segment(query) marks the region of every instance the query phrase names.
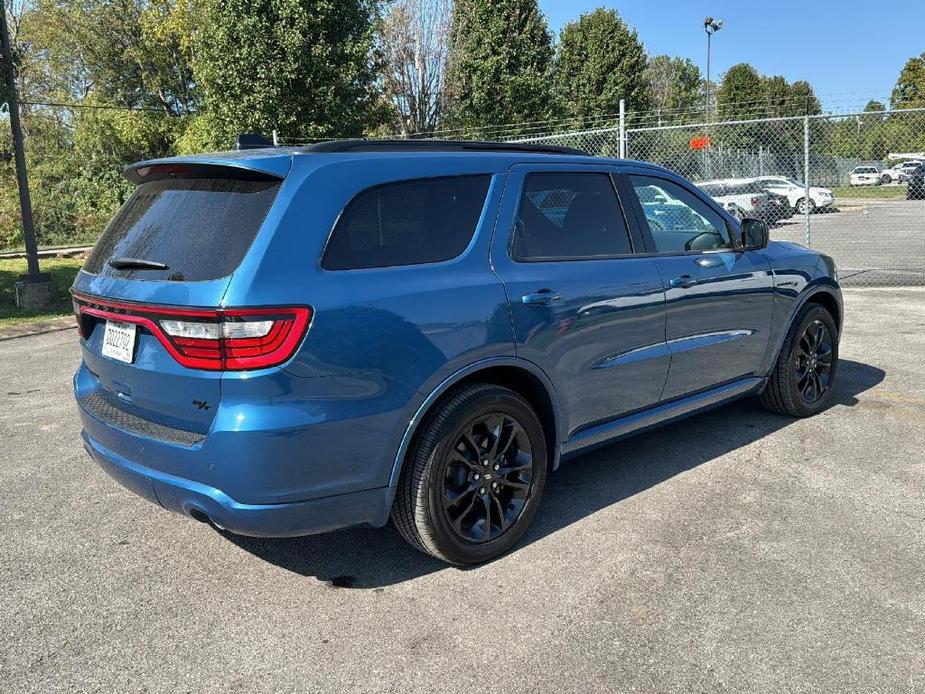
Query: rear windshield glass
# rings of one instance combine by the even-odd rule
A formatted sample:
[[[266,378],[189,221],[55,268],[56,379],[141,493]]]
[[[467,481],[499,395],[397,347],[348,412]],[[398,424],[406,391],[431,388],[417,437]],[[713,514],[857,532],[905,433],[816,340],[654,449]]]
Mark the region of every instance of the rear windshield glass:
[[[238,180],[223,178],[158,179],[140,184],[111,221],[85,264],[85,271],[98,275],[149,280],[197,281],[215,279],[231,274],[243,259],[275,197],[280,184],[279,180]]]
[[[461,175],[449,177],[409,180],[377,186],[359,194],[348,204],[332,232],[322,259],[322,267],[329,270],[338,270],[432,263],[451,259],[462,253],[472,238],[482,211],[490,181],[491,175]]]

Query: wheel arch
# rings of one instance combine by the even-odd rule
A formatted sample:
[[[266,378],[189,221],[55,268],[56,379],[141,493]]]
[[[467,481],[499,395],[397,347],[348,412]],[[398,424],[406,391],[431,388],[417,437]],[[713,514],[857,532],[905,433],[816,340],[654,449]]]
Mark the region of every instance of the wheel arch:
[[[559,463],[563,421],[561,407],[553,383],[541,369],[530,361],[513,357],[498,357],[482,360],[457,371],[435,387],[420,405],[411,419],[403,435],[393,463],[389,484],[392,488],[397,485],[402,466],[409,446],[421,424],[430,412],[453,390],[468,383],[487,383],[508,388],[523,396],[533,407],[541,421],[547,446],[547,460],[551,470],[557,469]]]
[[[784,327],[777,337],[770,361],[767,365],[768,372],[773,369],[778,360],[786,339],[799,313],[807,304],[813,303],[820,305],[828,311],[832,316],[839,334],[842,332],[843,316],[842,303],[837,285],[825,283],[816,283],[807,288],[802,295],[794,302]]]

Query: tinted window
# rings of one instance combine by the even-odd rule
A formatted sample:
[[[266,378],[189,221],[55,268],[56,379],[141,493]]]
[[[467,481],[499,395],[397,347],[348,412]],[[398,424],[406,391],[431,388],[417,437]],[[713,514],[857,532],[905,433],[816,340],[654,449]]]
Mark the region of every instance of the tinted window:
[[[724,218],[696,195],[679,185],[667,180],[645,176],[630,175],[630,181],[637,194],[657,252],[677,252],[731,248],[730,239]],[[657,188],[667,202],[647,202],[648,193],[639,196],[638,190]]]
[[[516,260],[528,260],[605,257],[632,253],[627,227],[609,175],[602,173],[534,173],[527,176],[519,204],[512,251]]]
[[[485,200],[491,175],[474,175],[411,180],[381,185],[360,193],[347,206],[333,230],[322,259],[322,268],[336,270],[421,264],[449,260],[459,255],[469,243],[475,231]]]
[[[141,183],[108,225],[87,261],[84,270],[99,275],[151,280],[198,281],[223,277],[234,271],[251,244],[279,188],[280,180],[237,180],[217,178],[167,179]],[[116,269],[107,262],[115,258],[130,258],[165,264],[167,269]]]

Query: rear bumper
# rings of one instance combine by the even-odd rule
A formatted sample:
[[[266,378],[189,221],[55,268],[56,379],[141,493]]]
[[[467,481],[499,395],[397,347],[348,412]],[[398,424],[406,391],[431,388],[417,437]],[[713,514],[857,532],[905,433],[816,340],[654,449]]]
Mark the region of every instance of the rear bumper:
[[[220,490],[207,485],[142,466],[110,451],[83,431],[84,446],[93,460],[118,482],[131,491],[169,510],[203,520],[207,518],[220,527],[237,534],[260,537],[287,537],[313,534],[356,525],[383,526],[388,520],[394,489],[388,487],[293,502],[274,504],[245,504],[236,501]]]

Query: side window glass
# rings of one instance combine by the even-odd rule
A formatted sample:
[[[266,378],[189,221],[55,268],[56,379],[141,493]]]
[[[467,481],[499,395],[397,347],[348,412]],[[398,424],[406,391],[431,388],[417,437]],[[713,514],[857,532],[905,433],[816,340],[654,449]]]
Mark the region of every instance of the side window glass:
[[[491,175],[462,175],[458,176],[409,180],[381,185],[361,192],[346,207],[332,232],[322,259],[322,268],[336,270],[422,264],[450,260],[463,252],[473,236],[484,205],[491,179]]]
[[[639,175],[630,175],[629,179],[637,195],[657,252],[674,252],[697,251],[733,248],[724,218],[696,195],[679,185],[664,179]],[[651,194],[653,189],[658,191],[657,195]]]
[[[528,174],[519,203],[512,248],[513,259],[524,261],[574,259],[614,256],[633,253],[628,230],[609,175],[602,173],[549,173]]]

